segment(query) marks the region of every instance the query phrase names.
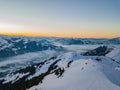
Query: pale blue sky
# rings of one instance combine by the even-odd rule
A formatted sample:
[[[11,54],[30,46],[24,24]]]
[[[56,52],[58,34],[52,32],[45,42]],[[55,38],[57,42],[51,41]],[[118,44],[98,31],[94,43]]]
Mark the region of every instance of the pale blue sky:
[[[120,0],[0,0],[0,32],[3,32],[3,29],[7,31],[5,32],[23,32],[48,33],[52,35],[53,34],[58,34],[62,35],[62,33],[66,34],[62,36],[64,36],[67,35],[73,37],[77,34],[77,36],[85,36],[81,34],[89,35],[85,37],[90,37],[103,34],[102,38],[104,35],[105,33],[110,35],[107,37],[112,37],[119,36],[120,34]],[[97,35],[92,35],[95,34]],[[9,28],[10,26],[10,30]],[[112,34],[113,32],[113,36]]]

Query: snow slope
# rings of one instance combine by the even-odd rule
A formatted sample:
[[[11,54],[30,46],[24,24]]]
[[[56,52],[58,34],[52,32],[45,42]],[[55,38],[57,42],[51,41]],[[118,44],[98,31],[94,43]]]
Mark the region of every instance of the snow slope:
[[[43,84],[39,83],[39,85],[34,86],[29,89],[30,90],[36,90],[34,89],[43,90],[119,90],[120,88],[120,77],[119,79],[120,74],[120,70],[115,68],[119,66],[120,66],[120,65],[113,61],[109,58],[102,56],[97,57],[89,56],[88,57],[79,55],[77,53],[73,52],[70,53],[68,53],[63,56],[64,60],[63,59],[59,62],[56,64],[60,67],[64,68],[65,70],[65,71],[61,77],[56,76],[54,73],[47,76],[45,78],[42,83]],[[67,63],[72,60],[73,60],[69,68],[66,68],[66,61]],[[74,59],[75,58],[77,59]]]
[[[33,64],[33,65],[20,70],[7,75],[7,76],[1,79],[0,82],[0,88],[6,90],[11,90],[9,89],[16,90],[40,90],[119,90],[120,88],[120,77],[119,79],[120,73],[120,64],[111,59],[111,58],[103,56],[83,56],[76,52],[69,52],[65,53],[62,53],[56,57],[53,57],[49,59],[45,60],[44,59],[41,63]]]
[[[120,62],[120,48],[113,48],[115,49],[106,55],[106,56],[111,58],[117,61],[118,62]]]

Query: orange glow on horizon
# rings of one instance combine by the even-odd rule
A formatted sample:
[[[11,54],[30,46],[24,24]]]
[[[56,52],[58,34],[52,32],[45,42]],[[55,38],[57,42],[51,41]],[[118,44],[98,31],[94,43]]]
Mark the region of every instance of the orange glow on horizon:
[[[99,34],[93,33],[94,34],[86,33],[88,34],[84,33],[83,34],[79,33],[81,34],[77,33],[72,34],[66,33],[31,33],[25,32],[27,33],[23,32],[25,33],[21,32],[23,33],[13,32],[10,33],[6,32],[0,32],[0,35],[4,35],[15,36],[27,36],[36,37],[36,36],[40,37],[44,36],[42,37],[62,37],[71,38],[69,37],[76,38],[111,38],[120,37],[113,34],[111,35],[104,33],[106,34],[102,34],[100,32]]]

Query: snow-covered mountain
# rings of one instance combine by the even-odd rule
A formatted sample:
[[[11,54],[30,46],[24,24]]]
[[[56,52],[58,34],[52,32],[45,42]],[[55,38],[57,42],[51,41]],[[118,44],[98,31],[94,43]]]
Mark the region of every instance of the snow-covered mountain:
[[[91,56],[87,55],[86,57],[84,54],[84,56],[79,53],[73,52],[66,52],[61,54],[42,61],[36,64],[34,64],[18,70],[19,71],[12,72],[5,76],[1,78],[0,79],[0,86],[1,90],[54,90],[52,89],[59,90],[88,90],[86,89],[93,90],[119,90],[120,88],[120,77],[119,79],[120,73],[120,63],[117,62],[113,59],[107,56],[99,56],[99,52],[97,56]],[[114,51],[114,49],[107,53],[105,54],[108,55]],[[95,49],[96,50],[100,48]]]
[[[107,39],[103,38],[99,39],[93,38],[55,38],[55,42],[60,43],[66,45],[86,45],[86,44],[90,45],[103,44],[120,44],[120,38]]]
[[[120,43],[120,38],[108,39],[97,39],[89,38],[91,39],[83,38],[60,38],[44,37],[20,37],[4,36],[0,36],[0,58],[6,57],[13,56],[26,53],[31,52],[41,51],[46,50],[62,50],[62,47],[58,47],[57,44],[60,43],[58,44],[69,45],[89,45],[93,44],[91,45],[102,44],[112,44],[119,45]]]
[[[18,37],[0,36],[0,90],[120,90],[120,45],[119,38],[109,39],[81,39],[65,38],[33,37]],[[77,49],[82,50],[84,51],[82,52],[78,52]],[[7,57],[8,58],[3,58],[3,57]],[[92,46],[91,48],[91,44],[93,44]]]
[[[43,79],[42,83],[38,83],[40,84],[34,86],[27,90],[33,90],[37,89],[46,90],[80,90],[119,90],[120,88],[120,78],[119,80],[120,72],[120,64],[118,64],[110,59],[111,58],[101,57],[86,57],[78,56],[78,58],[74,60],[73,61],[71,64],[70,60],[71,62],[71,58],[68,59],[64,61],[61,60],[61,61],[57,63],[58,67],[62,68],[56,72],[52,71],[55,73],[51,73]],[[70,56],[75,55],[74,53],[71,53]],[[68,54],[67,56],[64,57],[68,57]],[[55,74],[58,73],[58,75]],[[69,65],[70,63],[70,67]],[[65,71],[62,71],[63,70]]]
[[[35,38],[31,37],[16,37],[4,36],[0,36],[0,58],[13,56],[26,53],[31,52],[41,51],[46,50],[62,50],[62,48],[54,45],[54,44],[47,39],[42,37],[41,38],[33,37]]]

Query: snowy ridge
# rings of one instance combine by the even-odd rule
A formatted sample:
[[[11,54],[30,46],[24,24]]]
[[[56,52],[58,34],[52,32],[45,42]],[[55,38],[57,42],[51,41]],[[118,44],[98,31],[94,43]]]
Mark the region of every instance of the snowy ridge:
[[[58,66],[65,69],[65,71],[62,75],[62,77],[59,77],[54,74],[51,74],[44,78],[43,83],[33,87],[28,90],[32,90],[38,89],[45,90],[54,90],[52,89],[59,90],[88,90],[86,89],[93,90],[119,90],[120,88],[120,81],[118,80],[120,73],[120,71],[115,69],[116,67],[120,66],[120,65],[113,61],[109,58],[103,56],[97,57],[90,56],[86,57],[80,55],[77,57],[77,61],[76,58],[75,61],[72,62],[69,68],[65,68],[67,67],[66,61],[68,63],[69,61],[74,60],[74,58],[71,58],[71,56],[76,57],[76,53],[71,52],[66,54],[62,57],[66,57],[65,61],[63,60],[57,63]]]
[[[21,89],[22,90],[26,89],[33,90],[37,89],[48,90],[52,90],[54,89],[59,90],[63,89],[62,90],[85,90],[89,88],[91,90],[95,89],[100,90],[119,90],[120,88],[120,80],[118,80],[118,79],[120,75],[120,69],[119,71],[120,64],[117,63],[111,59],[107,57],[103,56],[83,56],[78,53],[74,52],[67,52],[69,53],[64,53],[56,57],[52,57],[49,59],[37,64],[35,64],[31,66],[13,73],[14,78],[12,77],[8,83],[9,80],[8,79],[6,79],[11,77],[11,74],[10,77],[8,76],[4,79],[1,81],[0,88],[2,88],[6,90],[9,88],[12,88],[12,90],[17,90]],[[6,86],[9,84],[11,84],[11,87]],[[2,87],[2,86],[3,83],[5,85]],[[18,87],[19,83],[21,85]],[[8,88],[6,88],[4,87],[5,86]]]
[[[97,63],[90,60],[79,60],[81,61],[76,61],[72,63],[69,69],[65,71],[65,72],[61,78],[56,78],[58,77],[53,74],[49,75],[43,80],[43,83],[33,87],[28,90],[32,90],[38,89],[45,90],[54,90],[52,89],[58,90],[62,90],[60,89],[65,90],[89,90],[87,89],[92,90],[119,90],[120,88],[120,87],[114,84],[110,81],[109,80],[104,73],[100,70],[101,66],[100,67]],[[88,63],[86,66],[85,63]]]
[[[114,48],[115,49],[110,52],[110,54],[109,52],[106,56],[111,58],[118,62],[120,62],[120,48]]]

